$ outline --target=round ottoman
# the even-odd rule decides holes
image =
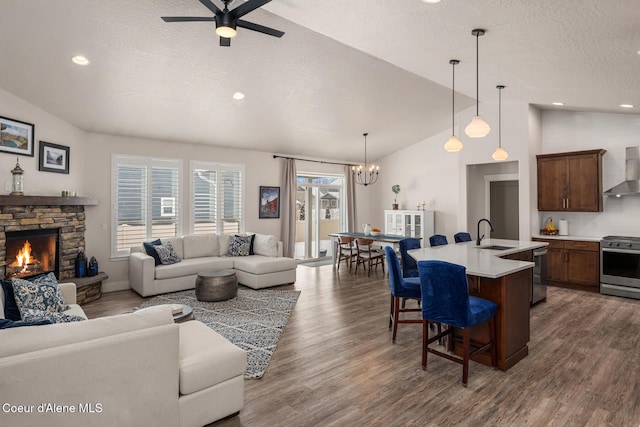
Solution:
[[[237,296],[238,285],[235,271],[230,269],[211,271],[200,272],[197,276],[195,288],[195,292],[197,300],[202,301],[220,301],[230,299]]]

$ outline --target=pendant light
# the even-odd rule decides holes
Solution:
[[[453,59],[448,62],[452,65],[452,136],[445,142],[444,149],[448,152],[455,152],[460,151],[463,147],[462,143],[455,135],[455,65],[459,64],[460,60]]]
[[[496,161],[503,161],[507,159],[509,155],[508,155],[507,151],[502,148],[501,143],[501,93],[505,86],[503,85],[499,85],[495,87],[499,90],[499,129],[498,127],[499,134],[499,146],[496,150],[492,155],[492,158]]]
[[[468,125],[466,126],[465,131],[466,135],[471,138],[478,138],[487,136],[490,131],[490,127],[487,122],[482,119],[479,115],[479,43],[478,41],[480,36],[484,35],[486,31],[483,29],[473,29],[472,33],[476,38],[476,89],[477,87],[476,97],[477,105],[476,110],[476,114]]]
[[[369,133],[363,133],[365,146],[364,159],[364,168],[361,164],[358,167],[352,166],[352,172],[353,178],[355,183],[361,185],[366,186],[374,184],[377,180],[379,175],[379,167],[373,164],[367,167],[367,152],[366,139]]]

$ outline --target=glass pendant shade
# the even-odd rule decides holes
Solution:
[[[498,161],[503,161],[507,159],[509,155],[508,154],[502,147],[498,147],[492,155],[493,160]]]
[[[446,142],[444,146],[444,149],[448,152],[456,152],[462,150],[463,146],[462,142],[454,135],[452,135]]]
[[[468,137],[473,138],[477,138],[484,137],[488,135],[491,129],[487,122],[481,117],[477,115],[478,116],[474,116],[470,123],[465,127],[465,133]]]

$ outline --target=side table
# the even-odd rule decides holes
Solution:
[[[223,270],[207,271],[198,273],[195,288],[195,292],[197,300],[202,301],[219,301],[231,299],[237,296],[238,287],[236,275],[235,271],[230,269]]]

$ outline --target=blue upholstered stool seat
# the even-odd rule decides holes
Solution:
[[[419,277],[417,265],[415,259],[410,256],[406,251],[413,249],[417,249],[421,247],[420,240],[415,238],[407,238],[399,241],[399,246],[400,254],[402,262],[402,276],[406,278],[409,277]]]
[[[432,235],[434,236],[429,237],[430,246],[435,247],[433,246],[438,246],[447,245],[448,243],[447,237],[443,235],[438,234]]]
[[[454,239],[455,243],[467,242],[472,240],[471,235],[467,232],[459,232],[454,235]]]
[[[420,312],[421,308],[405,308],[405,299],[409,298],[412,299],[421,300],[421,283],[419,277],[402,278],[399,261],[393,248],[388,245],[385,249],[386,260],[388,268],[389,278],[389,283],[391,294],[391,299],[389,323],[389,328],[393,327],[392,342],[395,342],[397,331],[397,325],[400,323],[422,323],[421,319],[400,319],[399,313],[412,312]],[[399,301],[402,300],[402,305]]]

